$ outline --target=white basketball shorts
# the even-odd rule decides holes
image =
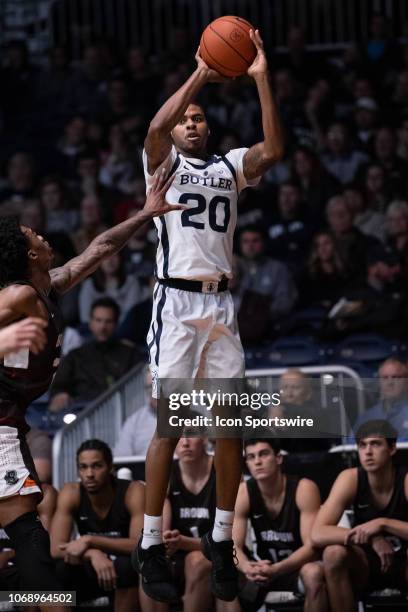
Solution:
[[[35,493],[42,494],[41,489],[30,452],[24,435],[19,433],[16,428],[8,426],[0,426],[0,499],[19,494],[24,495]]]
[[[238,331],[233,302],[229,291],[212,294],[198,293],[168,287],[157,283],[154,291],[152,320],[147,339],[153,382],[153,397],[157,396],[154,383],[159,379],[171,378],[182,379],[206,378],[210,379],[243,378],[245,370],[244,353]]]

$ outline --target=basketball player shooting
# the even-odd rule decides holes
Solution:
[[[155,221],[159,238],[157,254],[157,282],[154,292],[153,316],[148,338],[153,383],[167,378],[180,379],[196,378],[198,371],[206,378],[242,378],[244,374],[244,355],[236,325],[232,299],[228,289],[228,279],[232,277],[232,259],[233,237],[236,224],[238,195],[245,187],[257,184],[260,178],[282,155],[282,141],[278,117],[270,88],[267,62],[259,32],[251,30],[250,35],[256,49],[256,56],[246,73],[255,80],[260,100],[264,140],[251,147],[231,150],[224,157],[207,154],[208,125],[202,107],[193,101],[205,83],[226,80],[205,63],[198,52],[196,56],[197,68],[179,90],[168,99],[152,120],[145,142],[143,157],[147,188],[154,180],[155,174],[164,168],[173,181],[168,193],[170,200],[188,206],[183,212],[161,217]],[[146,463],[146,505],[143,534],[132,559],[142,578],[142,585],[147,595],[159,601],[174,601],[177,597],[162,539],[162,515],[173,455],[178,439],[160,438],[156,432],[148,451]],[[205,556],[212,561],[212,591],[221,600],[233,600],[237,594],[237,573],[233,557],[232,527],[235,501],[241,476],[242,444],[240,439],[217,439],[215,460],[217,505],[214,528],[204,536],[202,543]]]
[[[20,226],[15,218],[4,217],[0,221],[0,329],[20,319],[28,321],[0,331],[0,337],[8,345],[3,353],[15,348],[19,351],[5,356],[0,365],[0,523],[13,543],[22,588],[29,590],[60,590],[50,553],[49,537],[38,519],[36,508],[41,496],[41,486],[25,438],[28,428],[25,418],[26,407],[48,389],[58,364],[61,340],[61,319],[57,303],[57,294],[64,293],[95,271],[102,261],[120,250],[140,226],[154,217],[184,207],[180,205],[172,206],[164,200],[172,179],[166,180],[164,173],[158,173],[150,187],[144,209],[131,218],[99,235],[84,252],[61,267],[50,270],[53,254],[47,242],[27,227]],[[15,339],[7,340],[10,329]],[[46,323],[39,325],[38,319]]]

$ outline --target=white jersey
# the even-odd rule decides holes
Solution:
[[[188,208],[182,211],[173,211],[154,219],[159,239],[156,262],[158,278],[179,278],[203,281],[219,281],[224,276],[232,278],[232,263],[233,239],[237,218],[237,202],[239,194],[246,186],[258,184],[259,179],[247,181],[243,172],[243,158],[248,148],[233,149],[224,156],[213,155],[207,161],[185,157],[172,146],[170,153],[156,172],[160,171],[164,167],[169,175],[174,175],[174,180],[165,197],[170,204],[185,204]],[[146,152],[143,151],[143,162],[147,190],[152,184],[153,176],[148,173]]]

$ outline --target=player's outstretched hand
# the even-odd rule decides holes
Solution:
[[[254,31],[251,29],[249,33],[251,39],[255,46],[257,50],[257,54],[253,62],[247,71],[248,75],[255,79],[259,76],[266,74],[268,70],[268,66],[264,48],[263,42],[258,29]]]
[[[210,68],[202,58],[200,54],[200,47],[198,47],[195,57],[197,64],[197,69],[202,70],[205,75],[207,82],[225,82],[231,79],[222,75],[215,70]]]
[[[22,349],[29,349],[32,353],[37,354],[43,349],[46,343],[46,336],[43,329],[49,324],[45,320],[37,317],[28,317],[18,322],[10,325],[0,330],[0,358],[12,352],[18,351]]]
[[[152,186],[148,192],[145,204],[143,210],[150,213],[154,217],[163,215],[170,211],[179,210],[184,210],[186,206],[178,204],[171,204],[166,201],[165,197],[174,179],[174,175],[167,179],[166,178],[166,171],[164,168],[160,171],[156,172]]]

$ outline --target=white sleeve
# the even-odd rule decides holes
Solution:
[[[234,168],[236,175],[237,182],[238,192],[239,193],[244,189],[249,186],[254,186],[258,184],[261,178],[262,177],[256,177],[255,179],[247,180],[244,174],[243,169],[243,159],[245,155],[249,148],[243,147],[244,148],[234,149],[229,151],[225,156]]]
[[[168,155],[152,175],[148,172],[147,155],[145,149],[143,149],[142,160],[143,158],[143,166],[146,185],[146,191],[151,187],[155,174],[163,168],[169,173],[177,157],[177,152],[173,144]]]

